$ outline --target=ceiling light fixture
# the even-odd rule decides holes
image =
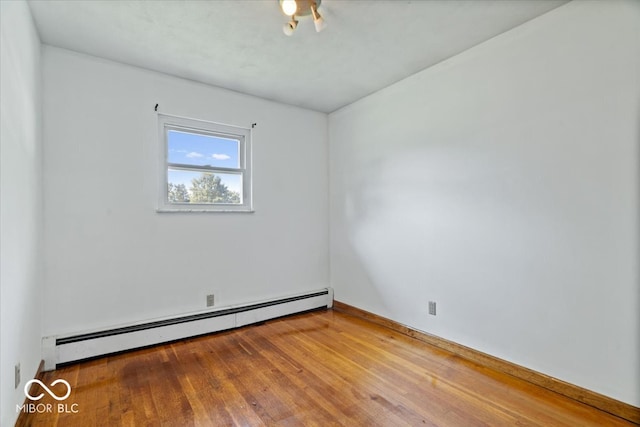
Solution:
[[[312,15],[316,31],[319,32],[323,30],[326,25],[324,20],[318,11],[318,7],[320,6],[321,0],[279,0],[280,6],[285,15],[290,16],[291,20],[283,26],[283,31],[287,36],[291,36],[296,28],[298,23],[297,18]]]

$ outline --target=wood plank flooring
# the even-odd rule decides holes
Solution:
[[[243,328],[84,362],[46,373],[42,381],[47,385],[62,377],[73,387],[70,397],[64,401],[68,413],[58,411],[57,402],[47,394],[39,403],[52,405],[51,412],[21,414],[17,426],[263,426],[559,426],[629,426],[634,424],[510,376],[484,368],[449,353],[385,328],[349,315],[329,310],[297,315]]]

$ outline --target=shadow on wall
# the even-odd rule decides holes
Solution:
[[[480,328],[490,329],[497,323],[506,329],[524,308],[543,325],[551,318],[541,314],[565,309],[562,303],[537,311],[530,298],[532,292],[537,293],[537,300],[543,300],[545,292],[551,298],[556,290],[554,277],[571,277],[576,281],[588,274],[580,260],[572,255],[578,231],[573,224],[578,212],[570,208],[555,210],[558,195],[544,190],[554,179],[545,175],[546,167],[533,159],[522,160],[525,155],[512,146],[494,147],[492,154],[473,143],[461,145],[440,144],[406,147],[403,151],[385,156],[380,153],[369,159],[361,159],[346,183],[345,210],[348,239],[371,289],[378,293],[389,315],[397,320],[419,327],[425,323],[423,310],[427,300],[444,296],[455,301],[464,318],[483,317],[486,309],[491,311],[493,320],[471,325],[463,334],[471,335]],[[487,305],[480,309],[475,302],[484,299]],[[490,294],[499,295],[495,300],[485,298]]]

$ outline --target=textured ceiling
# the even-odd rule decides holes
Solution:
[[[265,98],[324,112],[331,112],[521,24],[563,4],[567,0],[443,0],[404,1],[323,0],[320,10],[327,23],[327,29],[316,34],[311,18],[300,18],[300,23],[293,37],[284,36],[281,28],[288,18],[280,11],[277,0],[156,1],[61,1],[35,1],[29,2],[41,39],[45,43]]]

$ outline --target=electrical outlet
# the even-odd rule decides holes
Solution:
[[[14,387],[16,390],[19,386],[21,381],[20,367],[20,363],[19,363],[15,365],[14,374]]]
[[[436,314],[436,302],[434,301],[429,301],[428,306],[428,313],[431,315],[435,316]]]
[[[206,296],[206,303],[207,307],[211,307],[214,306],[214,294],[210,294]]]

